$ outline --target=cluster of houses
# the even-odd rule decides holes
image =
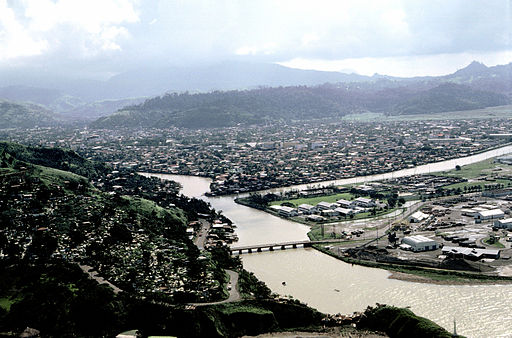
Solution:
[[[322,221],[327,218],[342,217],[349,217],[356,214],[366,212],[374,208],[382,208],[386,205],[373,199],[362,197],[360,197],[353,200],[349,200],[341,199],[333,203],[322,201],[315,206],[308,204],[301,204],[297,207],[293,207],[276,205],[271,206],[270,209],[276,212],[283,217],[293,217],[301,215],[305,215],[307,220],[314,221]]]
[[[211,224],[206,234],[206,239],[204,247],[207,249],[221,244],[223,245],[227,245],[232,243],[238,241],[238,237],[235,233],[236,225],[227,223],[220,220],[216,218]],[[198,230],[202,227],[199,221],[195,221],[190,223],[186,230],[188,236],[191,239],[200,234]],[[207,215],[201,215],[204,216],[209,216]]]
[[[370,128],[367,123],[314,124],[291,124],[284,128],[273,125],[249,127],[231,128],[214,130],[208,129],[191,131],[177,128],[129,131],[121,130],[97,130],[77,129],[72,131],[35,129],[28,132],[10,131],[10,140],[49,146],[59,146],[76,150],[88,158],[102,160],[116,168],[132,168],[142,172],[153,172],[205,176],[213,179],[211,193],[216,195],[261,190],[276,187],[310,183],[343,178],[387,172],[474,153],[504,143],[504,139],[488,137],[488,133],[496,131],[504,133],[511,129],[512,121],[503,121],[498,128],[494,122],[462,120],[447,123],[434,121],[409,121],[372,124]],[[427,181],[424,189],[431,189],[434,185]]]

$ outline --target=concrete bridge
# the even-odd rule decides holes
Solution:
[[[332,240],[327,240],[311,241],[307,240],[299,241],[295,241],[278,243],[260,244],[243,246],[235,247],[230,247],[230,253],[233,254],[237,253],[240,254],[258,252],[262,252],[264,248],[270,251],[278,250],[295,249],[299,247],[310,247],[315,244],[339,243],[343,240],[337,239]]]

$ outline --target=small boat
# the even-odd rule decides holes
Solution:
[[[283,286],[286,286],[286,282],[284,280],[282,283]]]

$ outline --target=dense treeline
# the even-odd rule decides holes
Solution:
[[[121,126],[128,127],[153,127],[174,126],[192,128],[207,128],[232,126],[240,124],[262,124],[278,120],[305,120],[331,118],[338,118],[347,114],[363,112],[377,112],[389,114],[410,114],[467,110],[507,104],[510,100],[502,94],[474,89],[468,86],[452,83],[447,83],[436,86],[422,84],[384,88],[379,84],[343,84],[335,85],[329,84],[313,87],[299,86],[271,88],[261,88],[253,90],[218,91],[199,94],[168,94],[150,99],[141,104],[124,108],[112,115],[100,119],[93,123],[93,127],[108,128]]]

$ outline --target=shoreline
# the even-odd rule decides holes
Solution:
[[[512,280],[485,280],[471,279],[463,281],[461,280],[437,280],[430,278],[426,277],[398,271],[386,270],[391,274],[387,279],[392,279],[415,283],[420,283],[436,285],[507,285],[512,284]]]
[[[493,276],[473,273],[466,271],[458,270],[436,269],[427,268],[419,266],[405,266],[364,260],[360,260],[339,256],[329,250],[314,244],[312,248],[334,258],[342,261],[348,264],[354,264],[371,268],[375,268],[385,270],[390,273],[389,279],[393,279],[411,282],[439,285],[497,285],[512,284],[512,277],[502,276]]]

